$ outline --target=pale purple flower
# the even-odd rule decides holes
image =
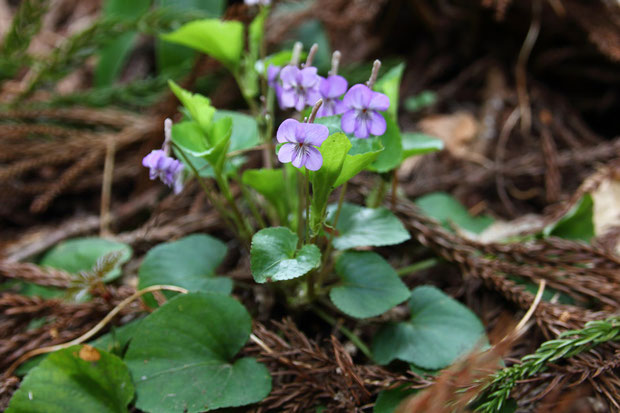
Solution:
[[[282,83],[282,89],[280,95],[280,103],[283,108],[290,108],[294,107],[297,111],[303,110],[306,105],[313,106],[320,97],[319,90],[318,92],[320,78],[317,74],[317,69],[314,67],[308,67],[300,69],[292,65],[288,65],[281,70],[279,76]]]
[[[270,5],[271,1],[272,0],[244,0],[245,4],[249,6],[257,5],[259,4],[265,6]]]
[[[323,100],[323,103],[317,113],[317,117],[331,116],[343,113],[346,109],[343,102],[340,98],[346,91],[348,86],[348,82],[344,77],[337,75],[331,75],[326,78],[321,78],[319,86],[319,92]]]
[[[174,187],[174,193],[176,194],[180,193],[183,187],[183,171],[184,167],[182,163],[177,160],[170,157],[162,150],[154,150],[144,157],[142,162],[143,166],[150,168],[150,179],[153,180],[159,177],[163,183],[170,187]]]
[[[278,153],[278,158],[280,162],[285,163],[292,162],[293,166],[300,168],[304,165],[308,170],[315,171],[321,168],[323,161],[321,153],[315,147],[320,147],[327,138],[329,134],[328,128],[324,125],[309,123],[301,123],[293,119],[286,119],[279,127],[277,131],[277,138],[278,142],[283,143]]]
[[[175,159],[169,156],[172,128],[172,121],[166,118],[164,125],[165,138],[162,150],[154,150],[143,158],[142,162],[143,166],[150,168],[150,179],[153,180],[159,177],[163,183],[169,187],[173,187],[175,195],[180,193],[183,188],[183,173],[184,167],[182,163]]]
[[[279,84],[279,80],[278,76],[281,70],[281,67],[279,66],[270,65],[267,70],[267,74],[268,86],[274,88]]]
[[[346,133],[354,133],[357,138],[367,138],[371,135],[382,136],[386,130],[386,121],[379,112],[387,110],[390,104],[389,99],[385,94],[373,91],[363,84],[358,84],[351,87],[344,97],[343,102],[346,108],[341,120],[341,128]]]

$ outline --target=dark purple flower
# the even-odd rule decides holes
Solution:
[[[144,157],[142,161],[143,166],[150,168],[150,179],[153,180],[159,177],[163,183],[170,187],[174,187],[174,193],[176,194],[180,193],[183,188],[183,171],[184,167],[182,163],[168,156],[164,150],[154,150]]]
[[[282,83],[282,89],[280,95],[280,103],[283,108],[289,108],[293,107],[298,111],[303,110],[306,105],[314,105],[320,97],[318,90],[320,78],[317,74],[317,69],[314,67],[308,67],[301,69],[289,64],[280,71],[280,79]]]
[[[286,119],[279,127],[277,131],[277,138],[278,142],[283,143],[278,153],[278,160],[283,163],[292,162],[293,166],[300,168],[304,165],[308,170],[315,171],[321,168],[323,160],[321,153],[314,147],[320,147],[329,134],[328,128],[324,125],[309,123],[301,123],[293,119]]]
[[[343,102],[340,98],[346,91],[348,86],[348,82],[344,77],[337,75],[331,75],[326,78],[321,78],[319,86],[319,92],[323,100],[323,103],[317,113],[317,117],[331,116],[343,113],[346,109]]]
[[[369,134],[380,136],[384,134],[386,130],[386,121],[379,112],[387,110],[390,104],[389,99],[385,94],[373,91],[363,84],[358,84],[351,87],[344,97],[343,102],[346,108],[342,116],[341,125],[342,130],[346,133],[354,133],[357,138],[368,138]]]

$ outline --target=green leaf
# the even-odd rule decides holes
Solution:
[[[141,318],[132,321],[120,327],[112,326],[110,332],[107,333],[88,343],[92,346],[107,352],[118,356],[119,357],[123,357],[128,345],[138,330],[138,328],[143,319]]]
[[[251,271],[256,282],[263,283],[270,281],[278,281],[287,280],[299,277],[318,267],[320,263],[321,253],[317,246],[313,244],[305,245],[297,251],[298,236],[289,229],[284,227],[273,227],[261,230],[253,236],[251,248]]]
[[[383,116],[385,117],[387,127],[384,135],[378,137],[384,149],[378,156],[375,162],[370,165],[370,170],[381,173],[389,171],[399,166],[403,157],[403,153],[402,140],[400,130],[395,120],[388,116],[387,117],[384,112]]]
[[[407,240],[411,237],[398,218],[392,212],[387,209],[382,207],[376,208],[365,208],[360,206],[347,203],[343,203],[340,215],[336,226],[337,234],[332,243],[336,249],[342,250],[359,247],[370,246],[381,246],[398,244]],[[329,207],[328,221],[331,222],[337,206],[334,204]]]
[[[435,92],[429,91],[424,91],[419,94],[414,96],[411,96],[405,99],[404,104],[405,109],[410,112],[415,112],[433,104],[437,101],[437,96]]]
[[[120,327],[112,326],[111,331],[88,343],[89,345],[114,355],[122,358],[129,342],[132,339],[137,327],[142,319],[138,319]],[[30,372],[35,367],[49,356],[46,354],[42,354],[27,360],[18,367],[15,374],[19,376],[23,376]]]
[[[256,120],[251,116],[238,112],[223,110],[217,110],[213,118],[213,121],[218,121],[223,118],[228,117],[232,120],[232,131],[230,139],[230,146],[228,150],[230,152],[251,148],[260,143],[258,127]]]
[[[318,233],[321,228],[321,221],[326,210],[329,195],[333,190],[342,170],[345,159],[348,152],[352,145],[343,133],[337,133],[328,137],[323,143],[319,149],[323,158],[323,164],[319,170],[310,172],[309,176],[313,192],[311,207],[310,226],[313,233]]]
[[[193,49],[176,44],[170,43],[160,39],[156,39],[155,48],[156,58],[158,73],[163,73],[167,71],[177,71],[179,67],[187,66],[195,57],[196,53]],[[190,13],[194,16],[215,17],[220,17],[224,12],[226,5],[226,0],[211,0],[207,1],[201,0],[156,0],[155,5],[160,8],[170,9],[174,12],[183,13]]]
[[[228,117],[224,117],[216,121],[213,121],[209,126],[207,134],[211,147],[209,151],[203,155],[204,157],[214,169],[217,176],[223,171],[227,153],[230,146],[232,133],[232,118]]]
[[[566,239],[589,242],[594,235],[593,210],[594,205],[591,195],[586,193],[577,204],[572,207],[565,215],[556,222],[551,224],[544,228],[543,233],[544,237],[554,236]]]
[[[348,181],[375,161],[383,149],[379,144],[377,149],[371,148],[369,151],[356,154],[347,154],[344,161],[341,171],[333,187],[336,188]],[[351,150],[348,152],[352,152],[352,148]]]
[[[289,200],[286,195],[287,191],[283,171],[283,169],[252,169],[244,171],[242,178],[242,183],[251,187],[263,196],[269,202],[274,206],[278,215],[280,222],[285,223],[288,221],[287,217],[289,209]]]
[[[345,252],[336,263],[336,271],[342,282],[330,290],[330,299],[343,312],[351,316],[359,318],[366,318],[380,315],[409,298],[410,292],[407,287],[400,279],[395,270],[378,254],[371,252]]]
[[[409,303],[411,314],[410,321],[389,324],[381,329],[373,339],[372,349],[375,360],[380,364],[387,364],[396,359],[412,363],[426,369],[440,369],[448,366],[461,356],[472,350],[478,345],[483,344],[485,330],[483,325],[473,312],[435,287],[424,286],[413,289]]]
[[[174,81],[170,80],[168,83],[171,90],[183,105],[189,112],[193,120],[197,122],[203,132],[207,132],[215,113],[215,108],[211,104],[208,98],[199,94],[194,94],[178,86]]]
[[[134,45],[138,33],[131,31],[123,34],[115,39],[111,40],[99,53],[99,60],[95,69],[94,78],[94,83],[96,87],[110,86],[118,76]],[[131,19],[136,18],[147,12],[151,4],[151,0],[135,0],[130,2],[123,0],[106,0],[103,7],[103,15],[105,18],[118,17]]]
[[[339,133],[344,133],[341,128],[341,115],[334,115],[332,116],[320,117],[315,120],[315,123],[325,125],[328,129],[330,136]],[[354,140],[364,141],[366,140],[356,138],[354,134],[345,134],[350,140],[352,144]],[[368,148],[361,151],[364,152],[369,152]],[[374,138],[368,138],[371,140]]]
[[[218,19],[204,19],[190,22],[182,26],[175,31],[167,34],[161,35],[161,38],[166,41],[190,47],[211,56],[226,66],[232,71],[235,71],[239,65],[244,43],[243,28],[243,24],[237,21],[222,21]]]
[[[201,157],[211,152],[212,148],[210,147],[205,134],[198,123],[194,121],[184,121],[182,122],[173,124],[172,131],[172,141],[185,151],[196,157]]]
[[[404,399],[409,396],[416,393],[419,390],[411,389],[406,389],[401,386],[393,389],[384,390],[380,392],[378,396],[373,409],[373,413],[394,413],[395,410]]]
[[[405,63],[400,63],[392,68],[379,79],[374,86],[374,90],[387,95],[390,100],[390,106],[386,112],[395,120],[397,119],[397,115],[399,102],[399,90],[401,81],[405,66]]]
[[[452,230],[454,224],[463,229],[476,234],[480,233],[493,223],[493,218],[486,216],[473,217],[461,203],[449,194],[444,192],[435,192],[415,199],[415,203],[424,213],[440,222],[447,229]]]
[[[232,291],[232,279],[223,277],[215,277],[215,271],[226,255],[226,247],[224,243],[208,235],[202,234],[194,234],[175,241],[157,245],[148,252],[138,271],[139,279],[138,288],[142,289],[149,286],[162,284],[169,285],[174,285],[185,288],[191,291],[209,291],[228,294]],[[169,295],[176,294],[171,292],[165,292]]]
[[[153,413],[194,413],[226,407],[242,406],[262,400],[271,391],[271,380],[267,368],[252,358],[243,358],[235,361],[234,357],[247,341],[251,332],[251,317],[241,304],[229,296],[210,293],[189,293],[172,299],[142,321],[129,347],[125,359],[135,381],[137,397],[136,408]]]
[[[402,138],[403,154],[403,160],[409,157],[420,155],[442,150],[444,147],[443,141],[441,140],[425,134],[419,133],[405,132],[401,134]]]
[[[55,413],[126,413],[129,402],[133,399],[134,387],[128,370],[122,360],[115,356],[100,350],[87,351],[85,346],[73,346],[51,354],[27,375],[10,402],[7,413],[32,413],[36,412]]]
[[[104,276],[104,281],[108,282],[118,278],[121,274],[121,265],[129,260],[132,255],[132,248],[127,244],[100,238],[91,237],[73,239],[61,242],[45,254],[39,265],[63,270],[75,274],[92,269],[96,264],[98,259],[114,251],[122,251],[122,255],[115,268]]]
[[[203,131],[195,121],[186,121],[172,125],[172,141],[182,149],[195,157],[199,157],[203,158],[216,170],[218,174],[224,170],[224,166],[232,132],[232,119],[229,117],[224,117],[210,123],[207,128],[207,132]],[[197,168],[202,167],[191,162]]]

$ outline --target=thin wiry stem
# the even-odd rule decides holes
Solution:
[[[185,294],[189,291],[181,287],[170,285],[155,285],[143,289],[136,292],[122,301],[115,307],[95,326],[81,336],[68,342],[52,346],[44,347],[32,350],[24,354],[15,361],[11,365],[4,373],[4,377],[10,377],[14,370],[25,361],[37,355],[49,353],[73,346],[84,342],[92,337],[100,331],[125,307],[138,298],[147,293],[163,290],[174,291]]]

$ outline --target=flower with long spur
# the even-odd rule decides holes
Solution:
[[[385,94],[373,91],[365,85],[361,84],[357,84],[350,89],[344,97],[343,102],[346,108],[342,116],[341,125],[342,130],[346,133],[354,133],[357,138],[367,138],[371,135],[382,136],[386,130],[386,122],[383,116],[378,112],[387,110],[390,104],[389,99]]]
[[[318,76],[316,67],[305,67],[301,69],[293,65],[288,65],[280,71],[279,77],[281,81],[280,102],[283,108],[294,108],[299,112],[309,105],[313,105],[320,97],[319,88],[320,77]]]
[[[321,78],[319,86],[319,92],[323,100],[323,104],[317,113],[317,117],[331,116],[343,113],[347,109],[340,97],[347,91],[348,83],[344,77],[337,75],[331,75],[326,78]]]
[[[375,60],[370,78],[366,85],[362,84],[358,84],[351,87],[344,97],[343,102],[346,108],[342,116],[341,123],[342,130],[346,133],[354,133],[357,138],[367,138],[371,135],[382,136],[386,130],[386,122],[383,116],[378,112],[387,110],[391,104],[387,95],[378,92],[374,92],[372,88],[376,80],[381,64],[379,60]]]
[[[308,123],[301,123],[294,119],[286,119],[279,127],[276,134],[278,142],[283,143],[278,153],[278,158],[280,162],[285,163],[291,162],[295,167],[300,168],[304,165],[308,170],[315,171],[321,168],[323,161],[322,154],[317,150],[327,138],[329,134],[328,128],[324,125],[311,123],[317,112],[314,110]],[[315,106],[316,109],[321,105],[320,99]]]
[[[348,83],[344,77],[337,75],[341,54],[337,49],[332,55],[332,66],[327,78],[321,78],[319,85],[319,92],[323,101],[322,106],[318,109],[317,117],[331,116],[343,113],[346,109],[343,102],[340,98],[347,91]]]
[[[161,150],[154,150],[144,157],[142,161],[142,165],[150,169],[149,175],[151,180],[158,178],[169,187],[173,187],[174,193],[177,194],[181,192],[183,188],[183,175],[184,167],[181,162],[169,156],[170,148],[172,125],[171,119],[167,118],[164,123],[165,140]]]

